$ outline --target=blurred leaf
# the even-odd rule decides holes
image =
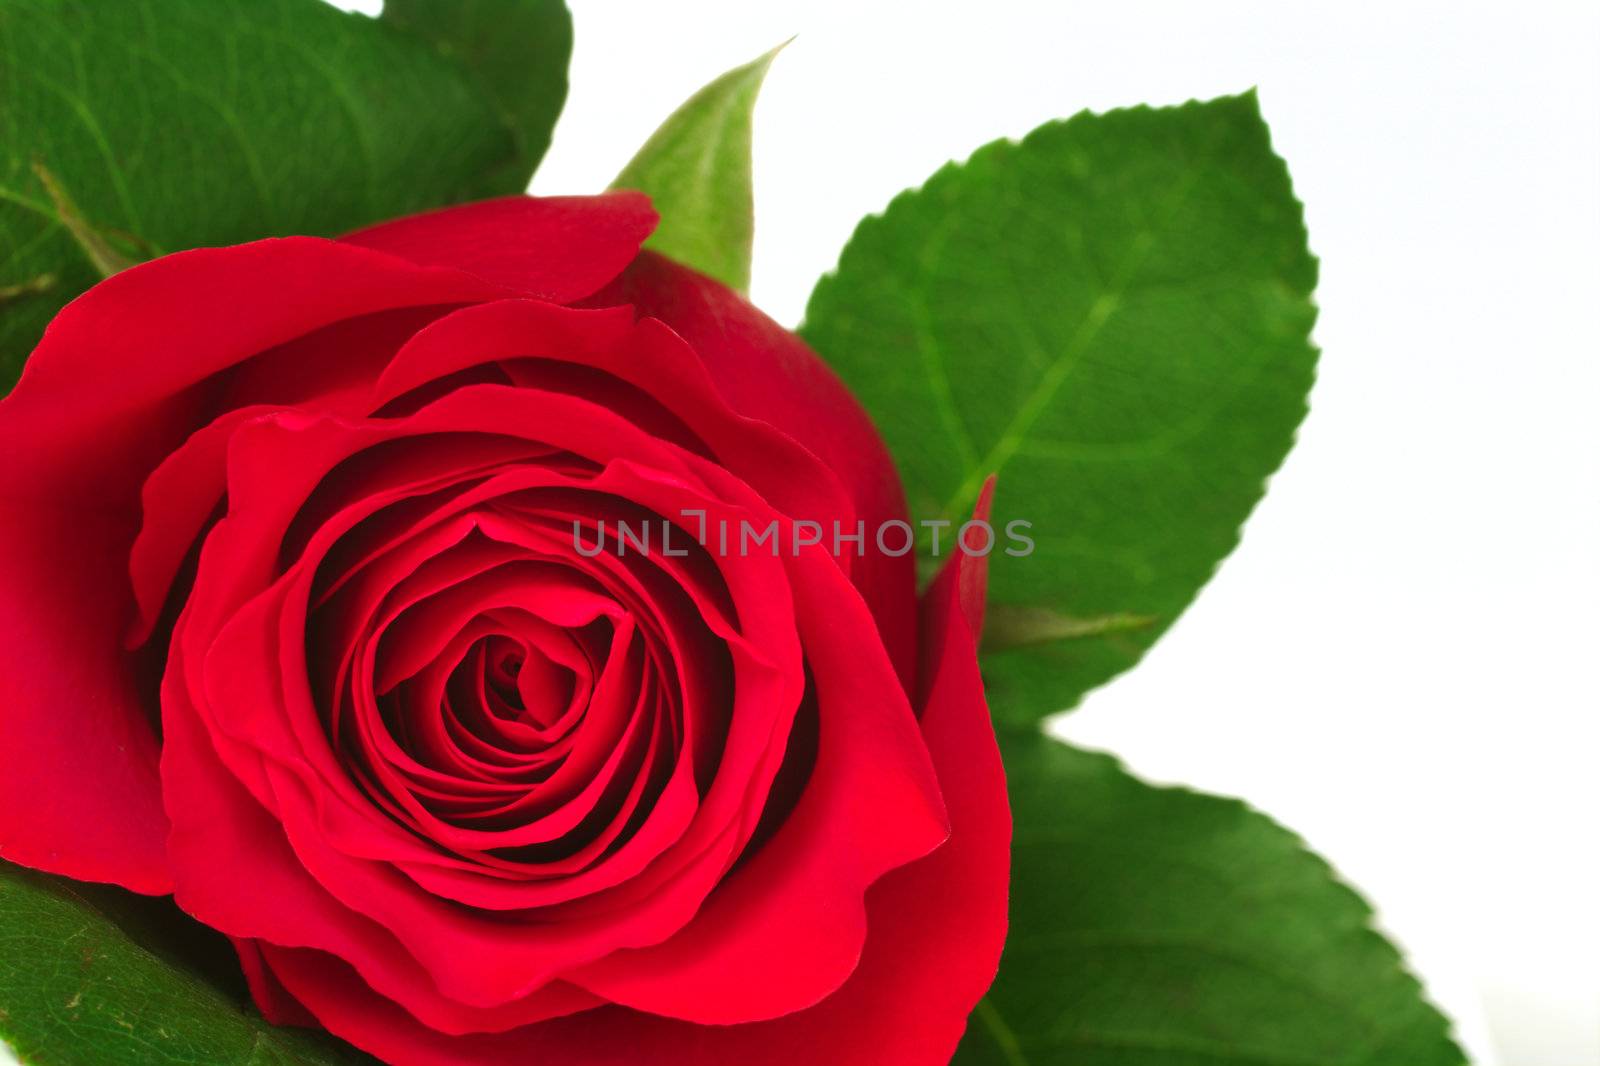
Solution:
[[[221,951],[232,955],[224,940],[185,917],[166,900],[146,900],[118,890],[77,884],[0,862],[0,1036],[28,1066],[373,1066],[373,1060],[323,1034],[271,1026],[246,1004],[233,962],[234,988],[220,987],[183,956]]]
[[[984,662],[994,702],[1017,722],[1032,723],[1132,665],[1183,610],[1238,541],[1239,529],[1287,452],[1305,409],[1317,354],[1309,342],[1316,267],[1284,164],[1273,152],[1253,94],[1164,109],[1138,108],[1047,124],[1020,142],[993,142],[861,223],[833,273],[812,294],[802,335],[840,372],[874,417],[898,459],[916,519],[937,520],[967,515],[984,477],[996,472],[995,526],[1026,520],[1037,549],[1028,557],[991,559],[990,602],[1079,619],[1141,617],[1152,623],[994,652]]]
[[[612,187],[639,190],[649,195],[662,220],[646,246],[743,292],[748,291],[753,238],[752,145],[752,113],[764,78],[781,45],[756,60],[726,73],[697,92],[661,125],[612,183]]]
[[[1070,617],[1048,608],[997,604],[986,610],[983,631],[983,649],[989,653],[1066,640],[1083,639],[1139,629],[1153,624],[1155,619],[1145,616],[1122,614],[1085,618]]]
[[[1002,736],[1016,825],[1010,937],[997,982],[971,1021],[954,1066],[1459,1066],[1465,1062],[1442,1016],[1425,1001],[1394,948],[1372,929],[1370,908],[1294,835],[1238,801],[1145,784],[1125,772],[1113,758],[1070,748],[1033,731]]]
[[[468,71],[499,112],[503,124],[514,134],[517,155],[496,172],[484,175],[484,195],[523,191],[549,146],[551,136],[568,91],[568,68],[573,42],[572,20],[563,0],[386,0],[381,19],[433,44],[439,52]]]
[[[107,235],[101,232],[85,219],[61,184],[41,161],[35,160],[32,169],[41,187],[48,196],[57,218],[101,277],[108,277],[141,261],[116,248]]]
[[[365,16],[343,13],[318,0],[0,0],[0,293],[0,392],[9,387],[47,322],[63,304],[100,278],[95,242],[137,257],[285,234],[335,234],[393,216],[525,187],[560,102],[569,36],[562,13],[543,0],[473,0],[454,6],[456,22],[476,27],[481,9],[500,13],[506,51],[523,35],[550,33],[552,40],[528,40],[526,80],[518,83],[503,55],[461,45],[446,59],[448,28],[419,14],[433,7],[418,0],[403,5],[427,41]],[[50,176],[72,206],[67,216],[36,168]],[[468,72],[467,61],[485,63],[485,70]]]

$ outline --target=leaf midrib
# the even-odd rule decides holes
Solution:
[[[1213,156],[1221,132],[1213,132],[1205,146],[1199,151],[1194,164],[1186,168],[1159,212],[1160,222],[1144,222],[1120,265],[1092,302],[1064,349],[1047,363],[1045,373],[1016,413],[1008,420],[994,444],[977,464],[973,464],[941,510],[943,519],[963,512],[977,497],[984,481],[992,474],[999,474],[1024,442],[1027,433],[1053,401],[1055,396],[1118,310],[1160,234],[1168,228],[1192,192],[1202,170],[1202,164]],[[1022,323],[1028,348],[1042,352],[1046,350],[1026,309],[1019,308],[1014,320]],[[939,260],[919,262],[923,273],[921,289],[927,289]]]

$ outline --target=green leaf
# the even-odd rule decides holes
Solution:
[[[465,68],[498,111],[503,124],[514,134],[517,152],[499,171],[485,175],[484,195],[522,191],[547,150],[568,90],[568,67],[573,41],[572,19],[563,0],[386,0],[381,19],[433,44],[448,59]]]
[[[1125,614],[1109,615],[1090,618],[1076,618],[1064,615],[1049,608],[995,604],[988,608],[984,621],[982,645],[984,650],[994,652],[1067,640],[1084,639],[1143,628],[1153,624],[1154,618]]]
[[[117,249],[109,236],[97,230],[87,222],[60,183],[41,161],[34,160],[33,170],[41,186],[48,196],[58,219],[101,277],[108,277],[141,261]]]
[[[1446,1020],[1427,1003],[1393,947],[1372,929],[1370,908],[1293,834],[1238,801],[1145,784],[1128,774],[1109,756],[1085,753],[1033,732],[1002,736],[1016,824],[1010,938],[997,983],[972,1018],[955,1066],[1459,1066],[1466,1060],[1451,1040]]]
[[[748,290],[753,239],[752,144],[753,111],[764,78],[781,45],[756,60],[726,73],[703,88],[668,117],[613,182],[611,187],[638,190],[649,195],[662,220],[646,246],[744,292]]]
[[[145,900],[117,890],[76,884],[0,863],[0,1038],[31,1066],[360,1066],[374,1061],[323,1034],[271,1026],[247,1005],[234,961],[214,968],[233,974],[233,987],[220,987],[183,956],[208,956],[232,954],[224,940],[185,917],[167,900]]]
[[[1014,721],[1031,723],[1133,664],[1183,610],[1237,541],[1239,529],[1289,448],[1314,374],[1312,290],[1318,273],[1284,163],[1274,155],[1253,94],[1176,107],[1087,114],[1044,126],[1021,142],[993,142],[860,225],[833,275],[822,280],[811,298],[802,335],[837,368],[874,416],[899,461],[917,519],[965,519],[986,475],[998,472],[995,524],[1028,521],[1037,547],[1028,557],[992,556],[991,603],[1056,612],[1071,619],[1149,617],[1150,625],[1113,627],[1098,635],[1017,647],[985,657],[994,700]]]
[[[457,17],[464,26],[478,25],[467,13],[491,8],[503,15],[507,49],[520,36],[550,32],[552,40],[529,40],[530,62],[520,96],[504,57],[461,44],[447,59],[448,28],[416,15],[419,37],[367,16],[344,13],[314,0],[0,0],[0,294],[0,392],[8,387],[51,316],[101,276],[84,236],[108,238],[112,247],[141,258],[182,249],[294,233],[331,235],[390,217],[487,194],[523,190],[559,103],[566,49],[565,23],[545,0],[464,2]],[[487,64],[472,73],[456,59]],[[42,169],[66,200],[45,187]]]

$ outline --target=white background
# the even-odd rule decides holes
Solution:
[[[1596,4],[1057,2],[1025,0],[949,3],[577,0],[571,99],[535,192],[590,192],[604,187],[662,117],[705,80],[799,33],[773,67],[757,116],[755,300],[786,324],[797,323],[814,280],[833,265],[855,222],[950,158],[1080,109],[1181,101],[1257,87],[1278,148],[1289,161],[1321,263],[1321,375],[1300,443],[1249,526],[1242,548],[1142,667],[1096,695],[1060,729],[1065,737],[1120,753],[1143,775],[1244,796],[1298,830],[1370,896],[1479,1064],[1589,1066],[1600,1063],[1600,834],[1596,834],[1600,555],[1600,22]]]

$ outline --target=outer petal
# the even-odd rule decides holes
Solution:
[[[514,1062],[538,1062],[548,1066],[632,1066],[645,1061],[666,1066],[816,1066],[944,1066],[955,1052],[969,1014],[994,978],[1005,934],[1011,827],[1003,771],[983,697],[972,632],[960,599],[960,569],[982,563],[959,556],[928,593],[923,608],[922,727],[951,816],[952,836],[935,854],[886,876],[868,894],[870,934],[859,968],[839,991],[816,1007],[771,1022],[731,1026],[696,1026],[612,1006],[503,1033],[448,1037],[425,1027],[369,989],[352,970],[330,957],[305,954],[274,971],[283,988],[331,1031],[376,1054],[416,1066],[492,1066]]]
[[[902,680],[909,683],[914,669],[916,618],[914,561],[910,553],[893,557],[877,550],[874,533],[887,521],[907,519],[905,497],[893,461],[865,412],[828,366],[800,340],[725,286],[660,256],[646,251],[596,302],[629,302],[643,314],[661,319],[695,348],[720,390],[737,413],[771,423],[816,455],[837,474],[856,501],[857,517],[866,524],[866,551],[851,574],[877,619],[882,637]],[[898,549],[898,534],[887,542]]]
[[[32,504],[0,516],[0,748],[0,858],[83,880],[111,882],[148,894],[171,891],[164,844],[167,821],[160,802],[157,741],[142,708],[137,682],[122,651],[120,635],[125,620],[116,591],[126,579],[116,549],[132,538],[132,523],[104,512]]]
[[[352,246],[315,238],[283,238],[224,248],[177,253],[114,275],[75,300],[52,321],[13,392],[0,403],[0,453],[27,458],[0,471],[0,500],[20,497],[69,500],[101,508],[133,504],[148,473],[209,416],[209,395],[195,386],[268,350],[339,321],[399,308],[461,304],[504,295],[504,291],[457,271],[427,268]]]
[[[295,238],[177,254],[118,274],[73,302],[50,325],[16,388],[0,407],[0,524],[0,748],[9,758],[0,779],[0,855],[36,868],[155,893],[171,888],[162,843],[166,828],[155,771],[157,746],[148,709],[153,688],[143,659],[121,649],[134,610],[126,563],[135,534],[140,487],[155,465],[187,436],[206,397],[200,382],[261,352],[344,317],[407,307],[458,303],[500,294],[476,279],[321,240]]]
[[[848,980],[872,935],[871,919],[861,891],[892,871],[936,853],[949,836],[935,769],[918,749],[925,741],[881,650],[874,646],[873,624],[830,558],[816,554],[797,561],[796,602],[808,660],[819,693],[820,733],[816,763],[795,807],[772,837],[717,889],[693,922],[671,940],[654,948],[618,953],[569,976],[574,982],[616,1003],[699,1023],[726,1024],[778,1017],[825,1000]]]
[[[656,225],[657,216],[646,196],[633,192],[617,192],[594,197],[508,197],[438,210],[383,223],[345,236],[342,241],[393,254],[421,265],[453,267],[518,293],[564,304],[589,296],[614,279],[627,266]]]

